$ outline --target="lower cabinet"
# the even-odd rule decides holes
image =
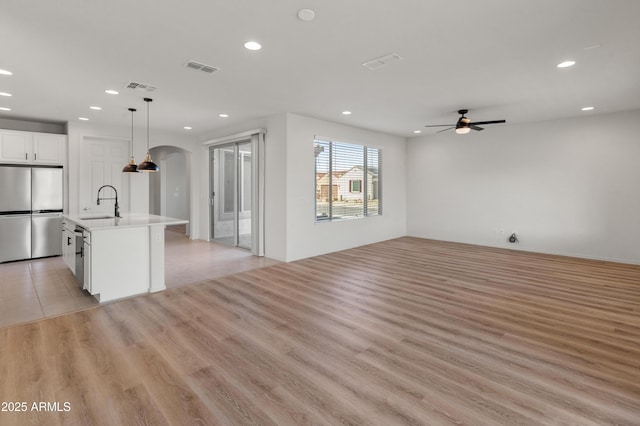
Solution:
[[[72,223],[64,221],[63,223],[62,236],[62,247],[63,259],[65,263],[69,268],[75,276],[76,250],[75,239],[74,226],[76,226]]]
[[[89,232],[89,240],[85,236],[84,253],[85,257],[84,266],[84,288],[97,298],[98,302],[103,302],[134,295],[149,292],[150,273],[149,248],[149,227],[144,225],[139,227],[111,228],[100,230],[93,230]]]

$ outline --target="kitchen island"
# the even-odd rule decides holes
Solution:
[[[74,273],[84,289],[90,292],[100,303],[143,293],[165,290],[165,266],[164,257],[165,245],[164,230],[167,225],[187,224],[187,220],[148,214],[125,214],[119,217],[63,215],[63,256],[67,265]]]

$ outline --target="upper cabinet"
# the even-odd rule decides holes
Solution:
[[[29,163],[33,158],[33,135],[28,132],[18,132],[0,131],[0,162],[21,163]]]
[[[64,164],[65,149],[66,141],[66,135],[43,133],[33,133],[33,162],[41,164]]]
[[[43,133],[20,131],[0,130],[0,163],[48,164],[57,165],[63,165],[64,163],[66,140],[66,135]]]

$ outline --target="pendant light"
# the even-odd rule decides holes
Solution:
[[[149,148],[149,104],[153,100],[150,98],[144,98],[144,101],[147,102],[147,151],[146,155],[145,160],[138,165],[137,170],[141,172],[155,172],[159,171],[158,165],[151,160]]]
[[[128,109],[131,113],[131,131],[130,154],[131,154],[130,158],[130,162],[123,168],[122,173],[136,173],[138,172],[136,163],[135,162],[133,152],[133,137],[134,133],[133,118],[133,113],[137,110],[133,108]]]

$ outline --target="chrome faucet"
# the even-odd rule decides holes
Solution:
[[[114,199],[115,200],[114,213],[114,217],[120,218],[118,201],[118,197],[116,188],[111,185],[102,185],[98,190],[97,201],[97,205],[100,205],[100,201],[103,200],[110,200]],[[113,189],[115,193],[115,198],[100,198],[100,192],[104,187],[109,187]]]

